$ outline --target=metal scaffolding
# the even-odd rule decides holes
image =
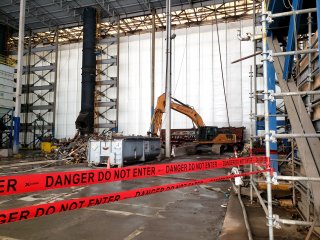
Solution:
[[[119,95],[118,91],[119,73],[119,21],[117,22],[118,30],[115,34],[108,31],[101,26],[101,20],[98,13],[97,20],[97,72],[95,96],[95,131],[109,130],[117,132],[118,124],[118,109],[119,101],[118,97]]]
[[[37,38],[37,34],[30,31],[27,36],[28,41],[23,53],[26,60],[26,65],[23,66],[23,71],[22,91],[21,117],[20,131],[22,134],[22,138],[20,142],[23,147],[30,148],[36,148],[41,138],[50,136],[54,137],[55,117],[55,106],[57,75],[58,45],[58,38],[59,31],[56,29],[50,33],[55,37],[50,40],[42,39],[44,42],[34,44],[33,38]]]
[[[308,240],[315,226],[319,225],[318,221],[320,198],[319,186],[315,183],[320,181],[319,173],[319,146],[320,128],[318,124],[320,117],[316,112],[320,102],[320,84],[319,63],[319,46],[315,48],[318,35],[313,28],[312,13],[317,10],[318,24],[319,20],[320,1],[316,2],[316,8],[302,9],[302,0],[292,0],[291,11],[279,12],[280,7],[283,3],[276,1],[263,1],[262,9],[263,57],[263,70],[264,88],[262,92],[257,94],[257,87],[259,69],[255,67],[255,72],[252,77],[250,97],[254,100],[250,112],[251,124],[250,139],[251,153],[253,144],[253,139],[257,138],[253,130],[254,119],[259,120],[255,123],[258,124],[261,116],[256,113],[260,95],[264,104],[264,127],[264,133],[260,138],[265,138],[265,145],[266,157],[270,156],[270,143],[275,142],[279,139],[291,139],[291,151],[286,162],[290,164],[292,176],[279,176],[275,170],[271,181],[270,174],[265,175],[267,186],[267,206],[261,197],[255,185],[257,180],[251,178],[251,188],[255,191],[268,219],[269,239],[274,239],[273,232],[273,227],[280,227],[280,224],[291,224],[311,227],[307,236]],[[272,184],[278,184],[277,180],[291,181],[293,188],[293,203],[301,216],[302,220],[281,219],[278,215],[272,214],[272,195],[271,188]],[[284,128],[290,131],[284,134],[276,133],[279,126],[277,119],[279,114],[275,112],[271,103],[275,103],[278,98],[283,99],[285,110],[280,115],[290,119],[291,126]],[[281,49],[277,37],[277,33],[273,32],[279,22],[273,23],[274,18],[286,17],[291,16],[286,40]],[[299,33],[299,22],[301,13],[307,15],[306,33]],[[272,131],[269,124],[273,116],[277,127]],[[275,93],[275,84],[279,84],[282,93]],[[277,81],[270,81],[270,75],[277,76]],[[251,189],[250,194],[251,202],[253,197]],[[255,41],[255,53],[258,52]],[[256,27],[254,25],[254,36]],[[256,125],[257,129],[261,126]]]

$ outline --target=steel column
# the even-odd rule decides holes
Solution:
[[[254,114],[257,114],[257,96],[255,95],[257,90],[257,61],[256,57],[257,51],[257,40],[256,38],[253,42],[253,50],[254,54],[253,61],[253,89],[252,94],[254,106]],[[253,0],[253,36],[257,35],[256,34],[256,19],[257,15],[256,10],[256,0]],[[258,134],[257,131],[258,130],[256,120],[255,123],[255,132],[256,136]],[[253,133],[252,134],[253,136]]]
[[[277,121],[276,114],[277,110],[276,101],[268,101],[268,107],[269,115],[270,133],[276,133],[277,131]],[[275,78],[275,70],[273,64],[274,63],[269,62],[267,63],[268,79],[268,90],[271,91],[275,92],[276,91]],[[278,165],[277,142],[270,142],[270,146],[271,154],[270,152],[271,167],[276,171],[278,171]]]
[[[155,34],[156,30],[155,19],[155,10],[153,10],[152,13],[152,27],[151,46],[151,119],[152,119],[154,112],[154,107],[155,83]],[[153,124],[151,127],[151,133],[153,130]]]
[[[31,41],[32,37],[32,32],[30,29],[29,34],[28,49],[24,53],[28,55],[27,60],[27,69],[28,71],[26,79],[27,80],[26,83],[27,83],[26,88],[27,92],[26,93],[26,102],[25,100],[27,110],[24,117],[24,123],[28,123],[29,107],[29,103],[30,85],[30,81],[31,75],[30,71],[31,65],[31,57],[32,45]],[[28,124],[25,124],[24,130],[23,130],[25,133],[23,142],[26,143],[27,141],[28,135],[27,137],[28,128]],[[22,88],[23,90],[23,87]]]
[[[166,105],[165,109],[166,115],[166,137],[165,141],[166,145],[166,149],[165,154],[168,159],[171,155],[171,57],[172,59],[171,50],[171,0],[167,0],[166,3],[166,56]]]
[[[55,43],[55,67],[53,91],[54,91],[53,112],[52,130],[52,134],[54,138],[55,136],[55,128],[56,110],[57,92],[57,87],[58,69],[58,53],[59,35],[59,27],[56,28]]]
[[[117,71],[117,77],[116,75],[117,81],[117,89],[116,112],[116,123],[115,132],[118,132],[119,130],[119,88],[119,81],[120,63],[120,19],[119,17],[117,24]]]
[[[253,90],[253,73],[252,64],[250,67],[250,156],[252,156],[253,142],[253,138],[252,138],[254,130],[253,127],[253,118],[254,120],[253,111],[253,95],[254,97]],[[253,188],[251,183],[250,185],[250,199],[251,205],[253,202]],[[250,170],[252,173],[253,169],[253,164],[250,164]],[[251,176],[250,174],[250,182],[252,182],[253,178],[252,174]]]
[[[296,40],[295,38],[297,34],[298,28],[300,21],[300,15],[293,15],[290,17],[290,21],[288,35],[286,50],[288,52],[294,50],[296,46]],[[294,56],[287,56],[285,59],[283,74],[283,80],[287,80],[290,75],[292,67],[293,57]],[[293,0],[292,6],[293,10],[300,10],[302,7],[303,0]]]
[[[316,0],[316,4],[317,12],[316,10],[317,16],[317,20],[318,32],[317,30],[318,36],[318,42],[320,38],[320,33],[319,29],[320,23],[320,0]],[[318,64],[320,69],[320,54],[319,55],[318,57],[319,59]],[[320,44],[318,44],[318,49],[320,53],[320,51]]]
[[[266,0],[262,1],[262,24],[263,58],[263,69],[264,91],[264,102],[265,124],[265,141],[266,157],[270,158],[270,140],[269,115],[268,90],[268,63],[267,40],[267,23],[266,16],[267,18]],[[267,214],[269,233],[269,239],[272,240],[274,239],[273,225],[273,221],[272,198],[272,190],[271,173],[268,171],[266,174],[267,191],[268,215]]]
[[[20,3],[19,27],[18,53],[17,79],[16,90],[15,112],[14,115],[14,137],[13,152],[18,154],[19,150],[19,144],[20,124],[21,102],[22,85],[23,65],[24,40],[25,18],[25,14],[26,0],[21,0]]]
[[[307,78],[308,86],[308,91],[311,91],[312,79],[312,55],[310,52],[308,55],[308,80]],[[312,14],[310,13],[308,13],[308,49],[310,50],[312,47]],[[307,97],[307,110],[309,115],[311,115],[311,110],[312,112],[311,105],[311,97],[309,94]]]

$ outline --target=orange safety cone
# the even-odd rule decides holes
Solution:
[[[238,154],[237,149],[238,149],[235,145],[233,148],[234,152],[235,159],[236,158],[238,158]]]
[[[235,158],[238,158],[238,154],[236,150],[234,150],[234,154]]]
[[[110,158],[108,158],[107,163],[107,169],[110,169]]]

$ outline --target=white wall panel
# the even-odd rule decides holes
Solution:
[[[151,113],[151,67],[150,63],[151,55],[151,40],[150,42],[151,34],[144,34],[140,36],[140,43],[139,47],[140,51],[139,70],[139,112],[144,113],[139,115],[138,126],[139,126],[137,134],[146,134],[150,123]]]
[[[155,37],[156,41],[155,44],[155,98],[154,103],[156,107],[156,105],[158,96],[159,96],[165,92],[165,78],[166,76],[165,67],[166,61],[165,63],[166,55],[165,56],[166,48],[166,42],[165,38],[166,36],[165,32],[156,32]],[[147,126],[146,127],[147,130],[151,129],[150,128],[150,121],[149,121]],[[165,122],[166,116],[164,113],[163,118],[163,122]],[[141,133],[141,134],[145,134],[145,131]],[[149,102],[149,106],[151,105]],[[151,121],[151,116],[150,119]]]
[[[199,107],[198,109],[201,114],[202,118],[205,120],[207,125],[213,125],[214,114],[214,97],[215,99],[214,93],[213,62],[213,40],[212,42],[213,37],[212,26],[205,26],[200,28],[201,32],[200,33],[200,40],[201,44],[199,45],[200,57],[200,64],[199,75],[200,79],[199,84]]]
[[[227,48],[226,39],[226,24],[218,24],[219,28],[219,36],[220,44],[221,58],[222,58],[220,62],[219,46],[218,42],[219,44],[216,28],[216,26],[213,26],[213,43],[214,47],[213,52],[213,59],[214,81],[214,93],[213,91],[214,101],[213,122],[213,124],[219,127],[226,126],[227,122],[227,116],[225,99],[224,92],[224,86],[227,91],[227,75],[225,66],[226,64],[226,46]],[[229,94],[226,91],[226,97],[228,98]],[[221,63],[222,65],[223,73],[222,74],[221,68]],[[223,80],[222,75],[223,74],[224,78],[224,85]],[[204,121],[208,121],[205,118]]]
[[[120,91],[119,92],[121,96],[121,100],[119,103],[119,131],[122,132],[127,132],[128,130],[128,126],[129,118],[127,113],[128,105],[129,80],[129,37],[122,37],[120,43],[120,50],[121,48],[119,59],[120,59],[120,63],[119,67],[121,70],[119,73],[119,87]]]
[[[172,96],[194,107],[200,114],[207,125],[227,126],[227,119],[220,62],[217,34],[215,25],[203,26],[173,30],[177,35],[173,42],[172,61]],[[120,65],[119,88],[120,95],[119,124],[119,130],[125,134],[138,134],[145,135],[149,128],[150,122],[151,104],[150,93],[151,33],[122,37],[120,41]],[[253,50],[252,42],[240,42],[237,38],[237,29],[242,29],[242,33],[251,32],[251,20],[239,22],[219,24],[219,32],[226,90],[229,109],[230,125],[235,126],[249,126],[249,113],[250,109],[249,90],[250,86],[249,77],[249,68],[252,63],[252,59],[231,65],[230,62],[244,56],[251,54]],[[59,70],[57,98],[57,137],[71,137],[75,131],[74,123],[80,110],[81,80],[81,44],[73,44],[60,47],[59,56]],[[156,32],[155,103],[158,96],[165,91],[165,32]],[[181,114],[173,112],[172,117],[172,128],[192,128],[191,120]]]
[[[234,60],[241,58],[241,51],[240,53],[242,43],[235,37],[237,34],[237,29],[240,29],[240,24],[237,22],[229,24],[226,32],[228,41],[227,42],[226,50],[227,52],[226,67],[227,65],[226,74],[226,83],[227,97],[229,113],[230,124],[233,126],[241,126],[243,118],[242,117],[243,113],[242,90],[242,86],[243,82],[241,71],[242,73],[241,63],[229,64]]]
[[[59,47],[58,64],[57,92],[56,113],[56,137],[58,138],[73,137],[76,131],[75,126],[75,122],[78,115],[80,111],[81,105],[81,77],[82,55],[82,43],[75,43],[77,44],[64,45]]]
[[[250,66],[253,65],[253,59],[251,58],[252,59],[242,61],[240,64],[241,68],[242,82],[241,86],[242,90],[242,125],[246,127],[247,129],[247,136],[249,135],[250,123],[250,100],[251,102],[250,95]],[[241,45],[241,57],[245,57],[253,52],[252,43],[251,41],[244,41]],[[245,33],[252,32],[252,26],[249,25],[241,22],[241,24],[240,22],[242,34],[244,35]],[[254,133],[255,131],[255,125],[254,127]],[[251,67],[254,69],[254,66]],[[254,109],[254,104],[253,107]]]
[[[187,103],[186,98],[187,100],[187,75],[188,77],[187,70],[187,56],[188,52],[187,43],[187,37],[188,29],[179,29],[175,31],[176,37],[173,42],[173,61],[172,84],[172,96],[178,99],[183,102]],[[188,119],[183,115],[174,111],[172,113],[172,119],[174,119],[174,125],[176,125],[172,127],[178,128],[182,128],[179,126],[185,126],[189,123],[190,125],[191,123],[190,119]]]
[[[193,28],[188,28],[187,37],[187,81],[186,86],[187,84],[186,98],[185,103],[189,104],[194,107],[199,112],[200,92],[199,93],[200,86],[200,52],[200,27],[195,27]],[[192,122],[188,119],[186,127],[192,128]],[[202,47],[206,47],[205,46],[201,46]]]
[[[141,111],[140,110],[139,96],[140,92],[139,85],[140,79],[139,70],[140,64],[139,66],[140,52],[140,35],[134,35],[129,37],[129,47],[128,62],[129,66],[128,83],[128,91],[127,93],[128,99],[126,111],[127,117],[127,123],[125,123],[127,126],[127,130],[126,134],[137,134],[139,130],[139,120]],[[121,96],[126,93],[121,91],[122,90],[120,87],[120,102],[121,100]],[[146,114],[145,112],[141,114]],[[121,79],[120,81],[125,80]],[[121,126],[118,127],[121,129]]]

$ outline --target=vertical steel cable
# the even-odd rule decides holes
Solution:
[[[224,73],[222,63],[222,58],[220,42],[219,30],[218,23],[216,8],[215,0],[213,0],[214,8],[215,17],[216,27],[218,43],[219,51],[220,62],[220,66],[222,78],[224,94],[225,104],[227,116],[228,126],[230,127],[229,115],[227,99],[226,95],[225,84]]]

